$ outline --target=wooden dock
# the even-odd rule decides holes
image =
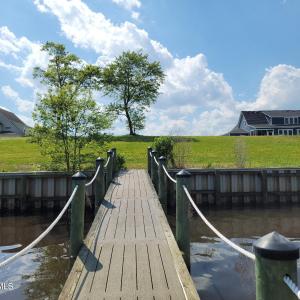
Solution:
[[[77,258],[60,296],[60,299],[129,299],[150,299],[154,300],[165,299],[200,299],[185,265],[173,235],[148,175],[145,170],[132,170],[120,173],[108,189],[105,199],[100,208]]]

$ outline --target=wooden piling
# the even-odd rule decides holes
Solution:
[[[160,202],[165,213],[166,215],[167,213],[167,182],[165,173],[162,167],[166,165],[166,159],[164,156],[160,156],[158,160],[159,160],[158,179],[158,193]]]
[[[114,151],[110,150],[108,151],[107,152],[107,160],[110,159],[110,160],[106,168],[107,173],[106,176],[106,188],[107,190],[111,182],[113,177],[112,170],[113,161],[111,160],[113,160],[112,155],[113,157],[113,152]]]
[[[190,192],[191,184],[190,185],[191,180],[191,173],[185,170],[182,170],[176,174],[176,233],[176,240],[178,244],[179,248],[183,253],[183,257],[188,269],[190,270],[190,242],[189,221],[189,202],[183,189],[184,184]]]
[[[151,155],[150,155],[152,151],[152,148],[150,147],[148,147],[147,152],[147,160],[148,164],[147,162],[148,173],[150,176],[151,178]]]
[[[272,232],[262,237],[254,243],[254,249],[256,258],[255,261],[256,289],[256,300],[292,300],[296,297],[284,282],[283,277],[287,274],[297,285],[297,260],[299,257],[299,246],[276,232]]]
[[[104,158],[100,158],[100,157],[96,159],[96,171],[100,166],[100,169],[97,176],[95,180],[95,200],[94,204],[95,212],[96,213],[102,202],[104,198],[105,192],[105,186],[104,167]]]
[[[157,151],[153,150],[151,152],[152,156],[151,161],[151,178],[154,186],[157,192],[158,188],[158,170],[154,157],[155,159],[157,155]]]
[[[73,190],[77,185],[78,188],[74,198],[71,204],[71,219],[70,242],[70,253],[71,257],[76,257],[81,247],[83,242],[84,232],[84,225],[85,203],[85,185],[86,177],[83,173],[79,172],[72,176],[72,186]]]

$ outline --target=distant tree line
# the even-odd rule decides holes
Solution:
[[[130,136],[145,128],[146,113],[150,107],[157,99],[160,87],[165,77],[159,62],[150,62],[148,56],[140,51],[135,52],[131,51],[124,52],[104,67],[88,64],[74,54],[67,52],[64,45],[52,42],[47,42],[42,47],[42,51],[48,52],[49,60],[48,66],[44,69],[39,67],[34,68],[33,76],[38,79],[46,88],[46,92],[38,95],[38,100],[33,113],[35,125],[30,134],[31,140],[39,145],[42,153],[47,159],[47,168],[58,170],[76,171],[96,157],[103,146],[109,141],[109,136],[103,132],[112,126],[114,120],[120,116],[124,116]],[[111,99],[111,103],[105,107],[98,104],[93,97],[96,90]]]

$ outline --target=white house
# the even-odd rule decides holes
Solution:
[[[0,135],[3,134],[11,134],[20,136],[24,136],[26,132],[26,131],[29,127],[20,119],[13,113],[4,109],[0,108]]]

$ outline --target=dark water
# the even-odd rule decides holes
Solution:
[[[68,275],[71,263],[68,252],[69,227],[66,215],[43,240],[34,248],[24,255],[2,269],[0,269],[0,299],[12,299],[16,300],[27,299],[57,299]],[[1,261],[19,251],[30,243],[47,228],[50,223],[55,219],[56,214],[16,216],[0,216],[0,259]],[[86,232],[91,222],[92,217],[89,213],[86,217]]]
[[[192,237],[191,257],[192,263],[191,270],[193,279],[196,284],[201,300],[249,300],[255,299],[255,289],[254,262],[248,258],[240,254],[225,244],[211,232],[209,228],[201,221],[199,217],[193,216],[191,225],[192,231]],[[220,210],[214,210],[204,211],[207,217],[222,233],[247,250],[252,251],[252,243],[258,238],[275,230],[287,237],[291,238],[296,242],[300,242],[300,207],[282,208],[260,208]],[[298,274],[300,267],[298,265]]]
[[[194,216],[191,221],[192,235],[192,265],[191,272],[202,300],[233,300],[238,299],[249,300],[255,299],[254,272],[254,262],[233,250],[218,239],[198,217]],[[14,299],[18,300],[29,299],[57,299],[60,292],[68,275],[71,262],[68,256],[68,242],[69,234],[67,220],[65,217],[39,245],[17,260],[0,271],[0,283],[12,284],[14,288],[4,290],[0,288],[0,299]],[[246,249],[251,250],[253,241],[260,237],[274,230],[296,241],[300,241],[300,207],[282,207],[268,209],[262,208],[218,210],[205,211],[205,215],[221,232]],[[55,219],[56,213],[46,215],[24,216],[0,216],[0,257],[1,261],[26,246],[40,234]],[[89,214],[86,218],[86,231],[93,217]],[[174,216],[169,218],[170,223],[174,225]]]

